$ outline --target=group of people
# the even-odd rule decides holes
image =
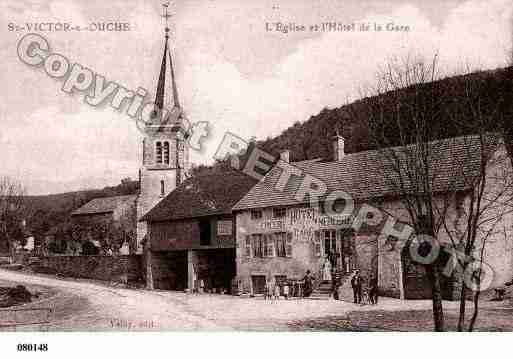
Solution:
[[[356,270],[353,275],[351,279],[351,286],[353,290],[354,303],[359,304],[363,304],[361,303],[367,301],[371,304],[377,304],[378,300],[378,283],[376,275],[371,275],[366,287],[364,287],[365,282],[363,278],[360,274],[359,270]]]
[[[367,302],[371,304],[378,304],[378,283],[377,278],[374,274],[370,276],[369,280],[367,281],[361,276],[359,270],[356,270],[351,277],[351,286],[353,290],[354,303],[359,304],[364,304]],[[276,280],[270,279],[266,281],[265,299],[278,299],[282,296],[286,299],[291,298],[290,286],[286,281],[280,284]],[[305,297],[309,297],[313,291],[314,278],[310,270],[307,270],[305,276],[303,277],[302,296]],[[327,277],[325,273],[323,273],[323,281]]]
[[[281,295],[281,288],[283,288],[283,296],[286,300],[289,299],[290,295],[290,287],[287,282],[284,282],[280,287],[280,284],[275,281],[271,280],[266,281],[265,299],[279,299]]]

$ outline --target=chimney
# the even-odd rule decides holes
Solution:
[[[280,160],[281,160],[288,163],[289,161],[290,163],[290,151],[288,150],[282,150],[284,151],[280,152]]]
[[[333,138],[334,161],[340,161],[345,155],[345,151],[344,147],[345,143],[345,139],[341,136],[337,134]]]

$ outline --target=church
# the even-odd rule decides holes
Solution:
[[[148,231],[146,223],[139,220],[184,181],[190,169],[189,150],[186,144],[188,136],[185,115],[180,103],[174,70],[173,60],[169,43],[170,29],[166,25],[164,40],[164,46],[160,70],[156,89],[155,100],[156,110],[144,124],[144,138],[142,144],[142,162],[139,172],[139,192],[136,196],[110,197],[92,200],[72,213],[72,219],[83,223],[87,222],[92,223],[97,221],[97,217],[102,217],[102,221],[117,219],[116,213],[122,210],[128,200],[135,211],[132,222],[127,225],[136,227],[135,243],[126,243],[121,251],[121,254],[142,254]],[[166,18],[170,16],[166,14]]]

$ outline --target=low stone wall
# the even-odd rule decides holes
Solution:
[[[126,255],[112,256],[98,255],[96,256],[53,256],[41,257],[37,264],[36,263],[31,267],[35,272],[48,273],[56,273],[70,277],[94,279],[124,283],[136,283],[143,282],[143,265],[141,255]]]

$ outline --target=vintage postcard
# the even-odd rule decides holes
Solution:
[[[513,332],[513,3],[509,0],[370,0],[282,0],[246,1],[224,0],[3,0],[1,6],[0,143],[0,354],[11,358],[31,351],[59,358],[69,341],[81,344],[78,355],[94,355],[109,337],[128,354],[138,341],[150,340],[155,351],[187,334],[254,332],[239,343],[219,338],[231,355],[239,357],[253,347],[252,355],[293,356],[330,355],[332,343],[358,343],[357,357],[382,355],[382,345],[368,346],[373,339],[392,340],[391,332]],[[219,344],[214,338],[191,354],[201,337],[191,337],[184,355],[203,356]],[[319,342],[302,351],[302,333],[320,332]],[[352,332],[367,332],[359,340]]]

